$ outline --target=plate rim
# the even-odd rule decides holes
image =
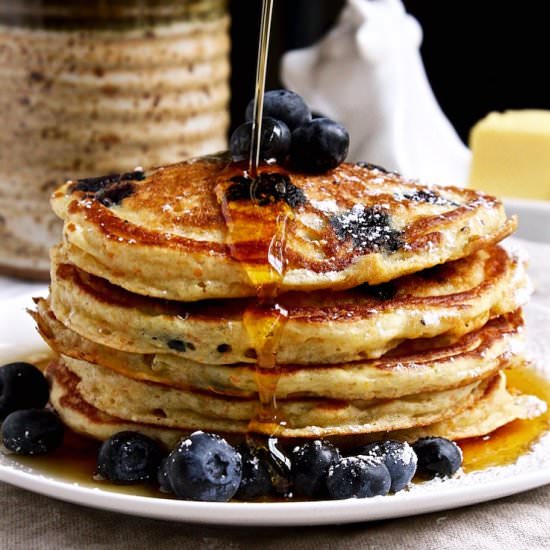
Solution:
[[[330,500],[303,502],[252,503],[242,502],[221,503],[188,501],[118,493],[100,488],[93,488],[57,479],[51,476],[22,470],[18,463],[6,464],[10,456],[4,456],[0,462],[0,481],[46,496],[78,505],[140,517],[206,525],[259,526],[295,526],[340,524],[390,519],[458,508],[501,498],[550,484],[550,470],[543,468],[513,476],[497,478],[481,484],[454,485],[440,492],[433,490],[422,492],[406,491],[393,495],[363,499]]]

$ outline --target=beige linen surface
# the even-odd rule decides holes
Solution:
[[[246,528],[206,527],[145,519],[91,509],[58,501],[0,483],[0,550],[91,549],[167,549],[172,550],[274,548],[293,550],[334,548],[349,549],[480,550],[527,550],[550,549],[550,485],[508,498],[464,508],[402,519],[336,526],[297,528]],[[531,257],[531,275],[536,287],[534,300],[545,309],[550,307],[550,246],[526,243]],[[545,322],[534,328],[537,336],[529,342],[538,356],[547,357],[550,343],[550,325]]]
[[[250,548],[296,550],[333,548],[342,549],[385,549],[444,550],[451,549],[470,550],[535,550],[550,548],[550,486],[489,503],[438,513],[386,521],[335,526],[298,528],[232,528],[224,527],[214,528],[173,523],[139,518],[85,508],[44,497],[0,483],[0,550],[91,549],[150,549],[189,550],[246,549]]]

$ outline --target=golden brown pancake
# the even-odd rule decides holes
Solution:
[[[291,398],[279,400],[277,404],[277,415],[283,423],[255,422],[258,412],[258,400],[225,396],[210,392],[189,391],[131,379],[99,365],[62,356],[50,370],[60,369],[68,371],[78,378],[76,387],[83,400],[105,413],[129,421],[184,430],[202,429],[206,431],[244,434],[250,431],[285,437],[321,437],[371,433],[416,427],[431,424],[451,417],[472,406],[482,397],[492,378],[484,379],[458,387],[437,392],[426,392],[403,396],[398,399],[360,400],[338,400],[315,398]]]
[[[264,373],[268,380],[277,380],[274,393],[277,400],[300,397],[321,397],[331,399],[394,399],[404,395],[445,390],[467,384],[492,375],[503,368],[523,361],[521,354],[523,348],[522,317],[519,311],[491,321],[481,328],[464,336],[452,344],[446,344],[444,339],[407,342],[380,359],[330,365],[286,365],[277,369],[277,374],[271,377]],[[257,399],[257,379],[255,366],[247,364],[223,365],[204,365],[174,355],[158,354],[137,354],[120,351],[97,344],[80,336],[60,323],[49,309],[46,300],[40,300],[34,317],[42,335],[50,347],[61,355],[103,366],[134,380],[157,383],[165,386],[189,391],[210,392],[220,395]]]
[[[374,432],[365,435],[353,434],[345,439],[354,443],[376,439],[398,439],[413,441],[422,436],[434,435],[457,439],[482,436],[518,418],[530,418],[539,414],[541,403],[528,396],[510,394],[505,388],[505,375],[501,374],[492,380],[474,405],[445,420],[421,427],[398,431],[382,432]],[[46,372],[51,384],[51,401],[66,425],[78,433],[102,440],[122,430],[136,430],[160,441],[168,448],[173,448],[181,438],[188,435],[193,429],[181,429],[123,419],[103,412],[83,398],[78,387],[79,379],[58,361],[54,361],[48,367]],[[235,438],[235,433],[223,432],[220,428],[219,433]],[[317,437],[313,430],[308,437]]]
[[[344,291],[289,292],[277,299],[289,316],[282,330],[277,355],[278,364],[306,364],[341,363],[379,357],[405,340],[444,336],[450,341],[483,326],[489,319],[514,311],[525,302],[529,294],[523,263],[497,246],[473,254],[469,257],[398,279],[389,284],[374,287],[364,286]],[[54,249],[52,255],[51,309],[62,323],[85,338],[118,350],[144,354],[171,354],[199,363],[210,364],[254,363],[256,359],[254,346],[243,320],[244,313],[255,299],[214,300],[191,303],[183,303],[140,296],[113,285],[104,279],[86,273],[72,264],[64,263],[67,259],[59,249]]]
[[[82,269],[138,294],[182,301],[257,295],[244,264],[234,258],[242,253],[254,262],[265,262],[268,254],[276,254],[282,273],[279,291],[350,288],[365,283],[376,285],[407,274],[463,257],[502,239],[514,230],[517,221],[506,217],[502,203],[495,198],[472,190],[453,187],[427,187],[393,174],[359,164],[343,164],[321,176],[290,172],[278,166],[261,166],[259,179],[252,181],[243,176],[244,165],[233,164],[226,156],[211,156],[160,168],[144,175],[136,172],[68,182],[53,194],[52,205],[57,215],[64,220],[64,252],[69,261]],[[228,245],[228,228],[221,208],[230,208],[242,228],[251,228]],[[276,248],[272,239],[276,231],[282,232]],[[251,188],[258,200],[252,205],[250,198]],[[277,220],[276,230],[265,221]]]

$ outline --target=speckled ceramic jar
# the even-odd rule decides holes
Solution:
[[[48,249],[60,236],[60,226],[50,210],[48,201],[51,190],[64,180],[167,163],[225,148],[228,122],[229,78],[229,24],[225,0],[94,0],[66,2],[59,0],[6,0],[0,3],[0,164],[0,272],[35,278],[46,278],[48,273]]]

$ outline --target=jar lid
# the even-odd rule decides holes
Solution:
[[[0,25],[19,26],[45,29],[60,30],[90,29],[103,30],[136,28],[178,21],[206,20],[218,18],[227,12],[227,0],[73,0],[69,2],[61,0],[4,0],[0,5]]]

